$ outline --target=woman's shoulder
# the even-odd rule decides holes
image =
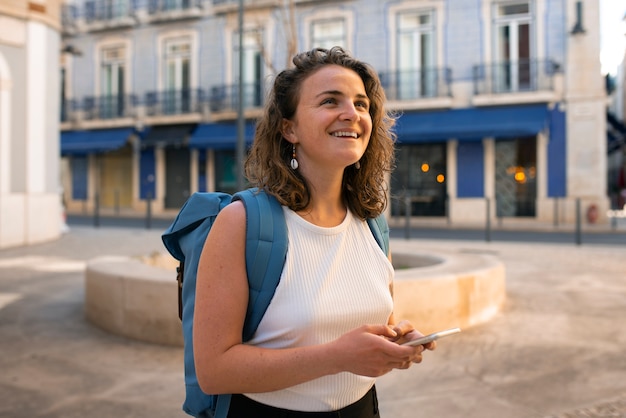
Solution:
[[[245,230],[246,220],[246,212],[245,207],[241,201],[233,201],[223,208],[220,211],[217,216],[211,229],[217,229],[227,234],[230,233],[234,233],[239,228]]]
[[[240,221],[245,218],[246,214],[245,206],[241,201],[237,200],[230,203],[223,208],[219,213],[218,218],[222,218],[223,221]]]

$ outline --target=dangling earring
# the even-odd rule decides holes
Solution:
[[[297,145],[293,144],[292,158],[290,163],[291,167],[293,170],[297,170],[299,166],[298,162],[296,158],[296,146]]]
[[[358,170],[362,167],[361,166],[360,161],[357,161],[354,165],[355,169]]]

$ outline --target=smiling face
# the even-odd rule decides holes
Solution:
[[[303,172],[316,173],[331,169],[341,170],[359,160],[367,148],[372,130],[372,121],[369,111],[370,103],[362,80],[358,74],[351,70],[338,65],[326,65],[305,79],[299,89],[299,100],[293,120],[283,120],[283,136],[290,142],[296,144],[296,152],[300,167]]]

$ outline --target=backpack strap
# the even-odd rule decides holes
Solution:
[[[278,285],[286,257],[288,243],[287,228],[282,207],[274,197],[261,190],[255,188],[242,191],[233,195],[233,201],[241,200],[246,210],[246,268],[249,285],[249,299],[243,333],[243,342],[251,339],[268,307]],[[229,410],[231,394],[218,395],[215,413],[215,418],[226,418]]]
[[[374,218],[368,218],[367,222],[374,237],[378,244],[387,256],[389,256],[389,227],[386,218],[382,212],[378,217]]]
[[[249,283],[250,293],[243,335],[244,342],[251,339],[259,324],[275,292],[285,262],[288,244],[287,228],[282,207],[276,198],[257,188],[242,191],[233,196],[233,200],[241,200],[246,208],[246,267]]]

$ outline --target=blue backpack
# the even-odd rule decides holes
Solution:
[[[181,262],[178,269],[179,317],[181,318],[184,342],[184,362],[186,393],[183,410],[194,417],[227,418],[231,395],[206,395],[200,388],[196,376],[193,352],[193,316],[195,304],[196,277],[199,259],[207,236],[219,211],[234,200],[241,200],[246,209],[246,267],[250,292],[242,338],[244,342],[252,338],[273,296],[281,275],[286,255],[288,243],[286,222],[281,204],[272,196],[255,188],[245,190],[233,195],[219,192],[206,192],[194,193],[183,206],[174,221],[162,236],[163,243],[171,255]],[[376,218],[368,220],[368,224],[379,246],[387,255],[389,248],[389,228],[383,214]]]

